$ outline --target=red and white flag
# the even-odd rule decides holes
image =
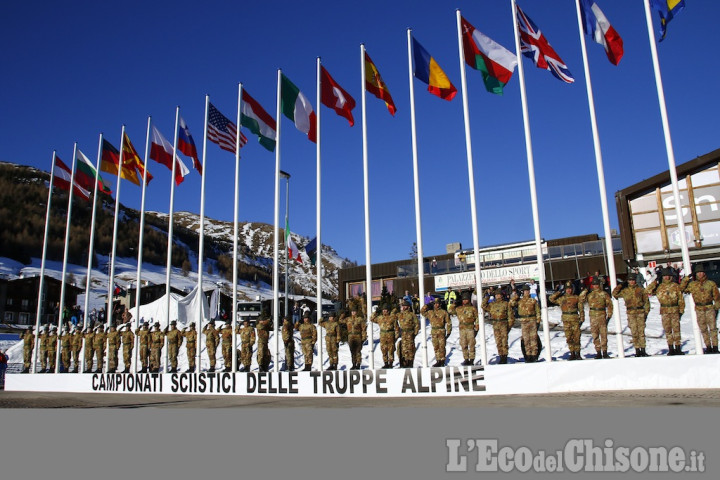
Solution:
[[[161,134],[157,128],[153,125],[152,128],[152,138],[151,143],[150,158],[163,165],[172,171],[173,153],[173,145]],[[176,160],[175,175],[175,182],[177,186],[183,181],[185,176],[189,174],[189,169],[182,161],[179,156],[175,156]]]
[[[336,111],[337,114],[345,118],[349,121],[350,126],[354,126],[354,120],[352,112],[356,105],[355,101],[350,94],[343,89],[330,75],[325,68],[321,65],[321,100],[322,104]]]
[[[53,184],[63,190],[70,191],[70,185],[73,184],[73,193],[81,198],[90,201],[90,191],[89,191],[81,186],[75,181],[73,181],[72,174],[72,170],[57,156],[55,162],[55,167],[53,172],[54,176]]]
[[[604,47],[608,58],[612,64],[617,66],[624,53],[623,40],[605,16],[602,11],[594,0],[580,0],[582,18],[585,33],[591,36],[596,42]]]

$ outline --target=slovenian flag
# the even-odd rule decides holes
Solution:
[[[413,38],[412,41],[412,46],[414,62],[414,76],[428,85],[428,91],[433,94],[443,99],[450,101],[455,97],[457,90],[432,56]]]
[[[477,30],[462,16],[461,21],[464,57],[467,64],[474,69],[481,71],[487,91],[491,93],[502,95],[504,86],[508,83],[517,65],[517,57],[505,48]]]
[[[617,66],[623,55],[623,40],[610,23],[594,0],[581,0],[580,4],[585,34],[590,35],[596,42],[604,47],[608,58],[612,64]]]
[[[178,134],[178,150],[185,155],[193,160],[194,167],[202,176],[202,164],[199,162],[197,150],[192,136],[187,125],[182,117],[179,117]]]

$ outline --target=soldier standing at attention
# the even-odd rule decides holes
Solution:
[[[456,315],[458,319],[460,339],[460,344],[464,359],[463,365],[468,366],[474,364],[475,358],[475,337],[479,329],[479,318],[477,309],[470,304],[471,296],[468,292],[462,293],[462,302],[461,306],[451,305],[448,313]]]
[[[257,354],[257,359],[259,366],[259,370],[262,372],[268,372],[271,358],[269,348],[269,336],[274,327],[273,323],[270,317],[266,312],[260,318],[256,326],[258,343]]]
[[[346,321],[348,333],[348,344],[350,349],[352,365],[352,369],[358,370],[361,368],[362,358],[362,346],[367,337],[367,327],[365,319],[357,315],[358,311],[357,307],[353,306],[351,312],[351,316]]]
[[[33,326],[24,331],[20,338],[23,340],[23,368],[22,373],[29,373],[30,368],[32,363],[32,355],[34,348],[35,336]]]
[[[660,312],[664,331],[666,335],[668,346],[668,356],[679,355],[684,355],[681,349],[681,341],[680,318],[685,309],[685,304],[683,295],[680,286],[673,280],[674,276],[672,270],[666,267],[662,271],[662,283],[658,286],[656,278],[645,290],[647,295],[655,294],[660,304]]]
[[[50,326],[48,335],[46,339],[46,344],[48,363],[47,369],[47,373],[55,373],[56,363],[56,359],[58,343],[57,328],[55,325]]]
[[[285,357],[286,369],[289,371],[294,371],[294,358],[295,350],[294,329],[289,316],[285,316],[283,319],[283,324],[281,330],[281,334],[285,349]],[[306,314],[309,318],[309,312],[305,312],[302,317],[304,318]]]
[[[72,356],[72,362],[74,363],[74,367],[73,372],[78,373],[80,369],[80,353],[82,349],[83,341],[83,334],[79,326],[73,329],[73,334],[71,342]]]
[[[168,350],[169,362],[171,367],[168,373],[177,373],[177,361],[179,350],[183,340],[183,335],[177,328],[177,321],[173,319],[170,323],[169,330],[165,334],[168,341]]]
[[[582,360],[581,349],[581,339],[580,328],[584,320],[584,310],[583,305],[580,300],[580,296],[573,293],[573,285],[571,281],[566,281],[564,288],[564,293],[561,291],[556,292],[549,297],[549,302],[560,306],[562,313],[561,317],[570,354],[569,360]],[[584,289],[582,293],[586,292]]]
[[[143,321],[142,326],[135,332],[138,338],[139,344],[139,350],[140,362],[142,367],[139,373],[147,373],[149,368],[149,358],[150,334],[148,325],[147,321]]]
[[[130,373],[130,370],[132,362],[132,355],[134,347],[135,337],[132,331],[130,321],[121,327],[121,337],[123,348],[123,356],[124,368],[123,373]]]
[[[232,320],[228,319],[225,322],[225,323],[221,329],[220,334],[222,346],[222,354],[224,361],[224,372],[230,372],[232,365],[232,348],[233,338],[234,334],[232,328]]]
[[[102,325],[98,325],[95,329],[93,337],[93,350],[95,355],[96,361],[96,368],[95,373],[102,373],[103,368],[104,364],[105,346],[106,342],[106,335],[103,329]]]
[[[396,336],[399,332],[399,328],[396,316],[389,313],[389,306],[385,304],[381,306],[382,314],[374,313],[371,318],[372,322],[379,325],[380,330],[379,337],[379,341],[384,362],[383,369],[392,369],[394,361]]]
[[[61,357],[62,369],[65,373],[70,373],[70,366],[72,346],[72,334],[68,331],[67,327],[63,327],[60,338]]]
[[[591,281],[591,292],[581,292],[580,299],[582,309],[584,303],[588,303],[590,310],[589,314],[590,318],[590,326],[596,353],[595,359],[610,358],[607,349],[607,325],[613,313],[613,307],[610,295],[602,289],[603,280],[597,276]]]
[[[206,335],[206,347],[210,365],[209,372],[215,372],[216,362],[217,348],[220,338],[219,332],[215,329],[215,324],[214,320],[210,320],[204,328],[202,332]]]
[[[325,338],[326,348],[329,360],[329,365],[327,370],[336,370],[338,362],[338,354],[340,331],[340,325],[336,318],[336,314],[334,312],[330,312],[327,319],[322,319],[319,324],[326,330]]]
[[[88,373],[92,371],[93,364],[94,342],[94,331],[88,325],[85,330],[84,336],[84,358],[85,364],[84,373]]]
[[[644,288],[637,284],[637,276],[634,274],[629,274],[627,281],[627,285],[623,289],[623,284],[619,283],[612,292],[612,296],[617,299],[623,298],[625,303],[627,319],[631,332],[633,345],[635,349],[635,357],[644,357],[648,356],[645,351],[646,346],[645,335],[645,330],[646,320],[650,310],[650,304]]]
[[[310,313],[306,311],[303,315],[303,323],[297,326],[296,329],[300,332],[301,342],[305,363],[304,371],[311,371],[315,344],[317,341],[317,329],[310,321]],[[285,319],[289,322],[289,319]]]
[[[47,369],[47,348],[48,326],[40,326],[40,332],[38,337],[39,349],[40,373],[46,373]]]
[[[256,338],[255,328],[250,324],[250,320],[246,318],[243,322],[242,326],[238,325],[237,332],[240,336],[241,344],[241,360],[242,366],[239,371],[244,372],[249,372],[251,367],[253,345],[255,344]],[[291,363],[288,367],[291,372],[295,366]]]
[[[537,361],[539,355],[537,342],[538,334],[537,326],[541,321],[541,314],[538,302],[530,296],[530,286],[526,284],[522,286],[522,298],[515,298],[510,302],[512,307],[517,307],[517,318],[520,319],[522,332],[522,339],[524,343],[527,354],[526,363],[533,363]]]
[[[415,338],[419,331],[419,322],[417,316],[410,310],[411,306],[410,302],[404,301],[400,311],[397,315],[397,321],[401,340],[402,358],[401,368],[411,368],[413,367],[416,350],[415,343]]]
[[[110,324],[109,331],[107,334],[108,349],[109,361],[109,366],[108,373],[114,373],[117,371],[118,363],[118,353],[120,345],[120,335],[116,328],[114,324]]]
[[[698,325],[702,335],[705,346],[704,352],[707,354],[718,354],[718,346],[717,311],[720,308],[720,293],[715,282],[708,279],[706,274],[702,265],[696,264],[694,269],[695,271],[695,280],[691,281],[691,276],[686,276],[681,282],[680,287],[683,291],[691,294],[694,301]]]
[[[514,312],[509,303],[504,298],[499,288],[494,295],[494,301],[490,302],[490,295],[487,291],[483,297],[481,305],[483,310],[488,312],[493,325],[493,330],[499,357],[498,364],[507,364],[508,354],[509,354],[508,345],[508,338],[509,330],[514,323]]]
[[[431,337],[436,359],[436,363],[432,367],[441,367],[445,366],[446,350],[446,339],[451,334],[452,325],[447,311],[441,308],[441,303],[439,298],[435,298],[433,302],[433,310],[429,310],[428,304],[424,305],[419,312],[429,320],[431,327]]]
[[[159,372],[161,361],[161,352],[163,347],[165,334],[160,328],[160,323],[156,321],[150,333],[150,372],[155,373]]]
[[[191,322],[184,330],[182,334],[185,340],[186,348],[186,352],[188,364],[188,369],[185,373],[191,373],[195,371],[195,358],[197,345],[196,342],[197,337],[196,326],[195,322]]]

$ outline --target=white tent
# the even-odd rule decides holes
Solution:
[[[198,302],[202,300],[202,317],[207,322],[209,309],[207,298],[204,294],[199,295],[197,285],[187,296],[183,297],[175,293],[171,293],[169,312],[168,316],[168,309],[167,294],[151,303],[139,306],[140,314],[136,315],[136,308],[131,308],[129,311],[133,319],[133,325],[137,327],[137,319],[143,319],[151,325],[156,322],[160,323],[161,328],[168,327],[168,321],[177,320],[178,328],[182,328],[193,322],[198,323]]]

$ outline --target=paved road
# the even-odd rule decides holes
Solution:
[[[0,391],[0,408],[241,408],[245,407],[264,408],[312,407],[319,408],[386,407],[446,407],[450,404],[455,407],[616,407],[675,406],[708,407],[720,407],[720,389],[678,391],[670,390],[606,392],[470,397],[453,397],[451,403],[448,398],[408,398],[400,400],[393,398],[356,398],[258,397],[149,394],[130,394],[92,393],[88,394],[58,393],[15,392]]]

